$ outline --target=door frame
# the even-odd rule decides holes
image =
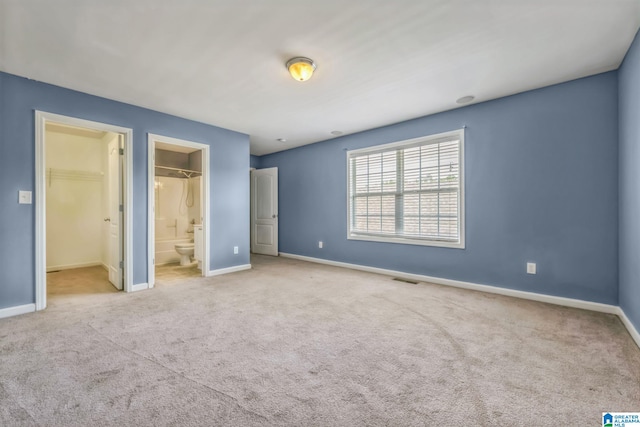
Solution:
[[[124,153],[123,158],[124,166],[121,179],[124,192],[123,199],[123,211],[124,223],[122,240],[123,244],[123,266],[124,292],[131,292],[133,288],[133,237],[132,230],[133,208],[133,185],[132,181],[133,171],[132,129],[43,111],[35,110],[35,231],[35,294],[36,310],[44,310],[47,304],[46,279],[46,139],[46,124],[50,122],[73,126],[89,128],[123,135]]]
[[[203,229],[203,244],[202,277],[209,276],[210,256],[210,181],[210,146],[207,144],[150,133],[148,133],[148,219],[148,236],[147,249],[148,259],[147,263],[148,267],[148,280],[149,288],[153,288],[155,284],[155,148],[156,142],[177,146],[191,148],[195,150],[202,150],[202,167],[201,190],[201,198],[203,217],[202,225]]]

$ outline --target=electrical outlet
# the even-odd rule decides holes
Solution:
[[[238,254],[239,253],[239,249],[238,246],[234,246],[234,249],[233,247],[234,254]]]
[[[527,274],[531,274],[535,275],[537,272],[537,267],[536,263],[527,262],[526,267]]]
[[[321,250],[323,247],[323,242],[321,241],[318,242],[318,246]]]

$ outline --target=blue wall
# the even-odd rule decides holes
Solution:
[[[280,251],[289,253],[540,293],[617,305],[618,269],[618,121],[617,72],[599,75],[446,112],[261,157],[260,167],[279,167]],[[465,146],[466,178],[466,250],[346,240],[346,150],[359,148],[458,129],[467,125]],[[526,261],[538,262],[538,275],[526,275]],[[318,249],[318,240],[324,241],[324,249]]]
[[[250,167],[253,168],[259,169],[260,167],[260,158],[259,156],[251,155],[250,158]]]
[[[627,54],[619,72],[619,103],[620,131],[619,148],[620,226],[619,231],[620,241],[619,254],[620,258],[619,271],[620,276],[619,289],[619,301],[628,318],[634,323],[636,329],[640,330],[640,264],[639,260],[640,252],[640,35],[637,35]]]
[[[17,205],[17,190],[35,190],[35,158],[34,109],[116,125],[133,129],[133,256],[134,260],[133,273],[134,283],[147,283],[147,132],[209,144],[211,157],[211,270],[249,263],[249,180],[247,172],[249,168],[249,139],[246,135],[133,106],[6,74],[0,73],[0,238],[0,308],[35,303],[35,205]],[[233,255],[233,246],[239,246],[240,255]]]

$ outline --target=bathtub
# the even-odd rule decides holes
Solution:
[[[157,239],[155,242],[155,265],[159,265],[171,263],[176,263],[180,262],[180,256],[175,250],[175,245],[179,243],[193,243],[193,239],[188,237],[183,238],[173,239]]]

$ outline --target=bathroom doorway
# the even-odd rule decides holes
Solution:
[[[148,134],[149,173],[148,242],[149,268],[148,276],[150,289],[155,285],[157,277],[165,280],[207,276],[209,271],[209,170],[209,145],[152,134]]]
[[[72,294],[100,293],[131,290],[131,256],[130,185],[129,180],[131,130],[110,125],[36,111],[36,310],[44,309],[47,304],[47,296],[60,297]]]

